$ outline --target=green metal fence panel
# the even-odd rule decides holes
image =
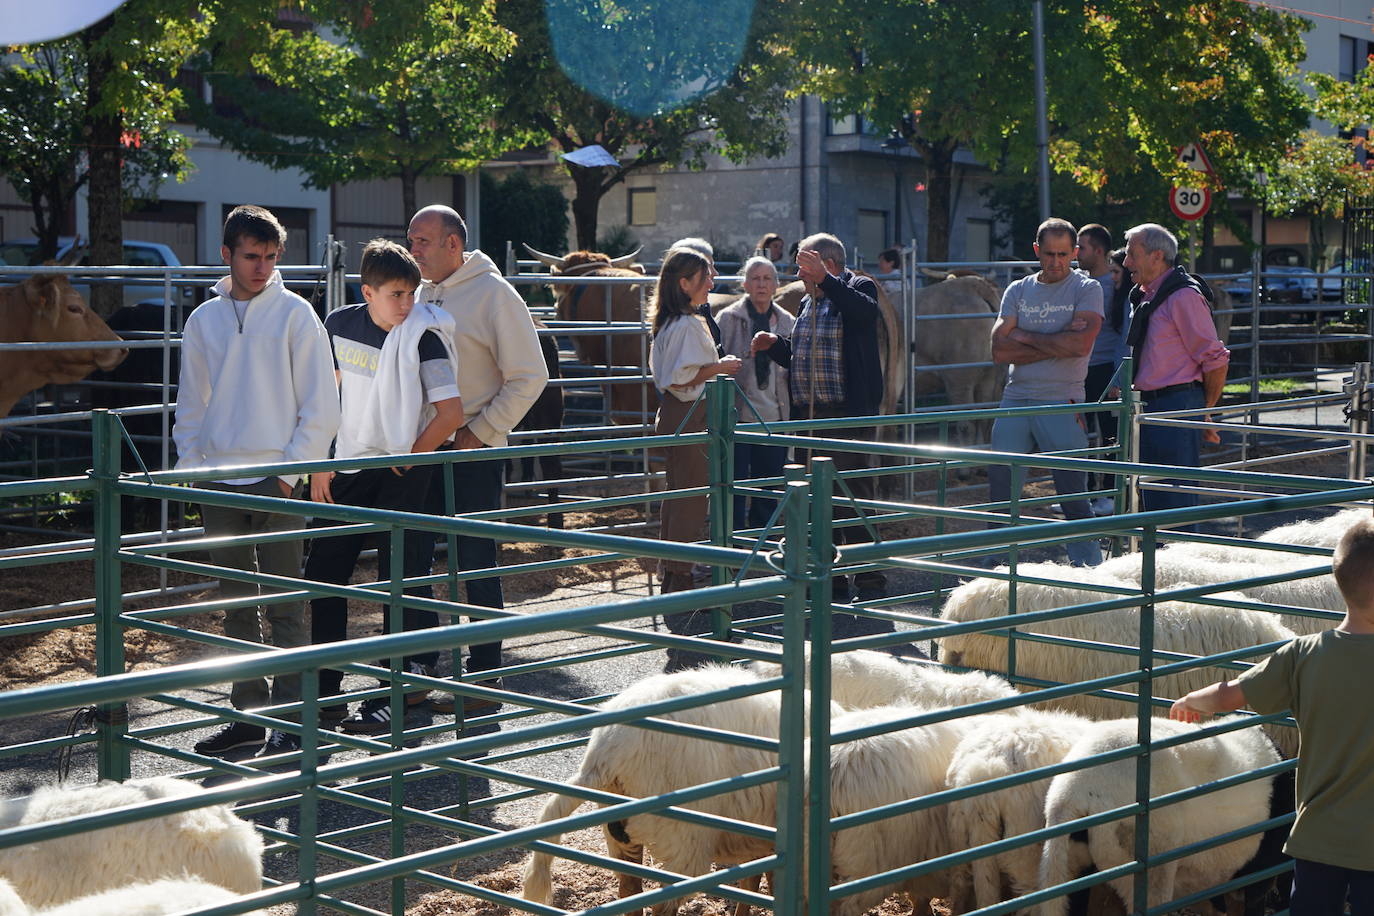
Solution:
[[[1197,796],[1150,797],[1151,753],[1180,742],[1153,736],[1154,682],[1178,671],[1213,665],[1238,667],[1272,646],[1238,648],[1199,658],[1154,650],[1154,604],[1182,598],[1255,612],[1323,613],[1216,596],[1236,583],[1176,589],[1155,588],[1156,548],[1190,538],[1224,545],[1229,539],[1159,530],[1176,525],[1277,511],[1302,510],[1374,498],[1374,486],[1336,479],[1208,469],[1162,469],[1085,455],[1009,455],[938,445],[834,440],[823,434],[855,420],[737,425],[733,382],[708,384],[708,433],[485,450],[482,459],[693,443],[709,448],[711,477],[706,487],[662,495],[669,500],[707,491],[713,504],[707,544],[679,544],[598,532],[555,531],[516,522],[520,509],[453,519],[453,467],[473,458],[457,452],[411,457],[442,466],[449,518],[343,506],[314,507],[330,523],[390,533],[392,577],[386,582],[335,587],[292,578],[229,571],[190,557],[216,540],[144,545],[121,543],[119,504],[128,495],[187,501],[186,483],[215,478],[216,470],[119,476],[119,419],[96,412],[94,469],[87,478],[0,485],[0,496],[77,487],[94,491],[98,522],[94,546],[65,552],[94,562],[96,594],[93,612],[51,623],[96,624],[98,678],[0,693],[0,721],[93,704],[99,711],[94,732],[0,747],[3,757],[96,743],[99,775],[120,780],[138,772],[134,763],[154,754],[196,775],[249,777],[196,798],[29,827],[0,829],[0,849],[208,804],[232,803],[247,813],[294,812],[295,828],[263,827],[273,844],[295,856],[291,880],[216,913],[291,899],[306,913],[325,905],[346,912],[380,912],[342,898],[359,885],[382,882],[388,912],[402,913],[415,881],[534,913],[562,912],[440,872],[440,867],[498,850],[553,852],[574,862],[667,883],[596,911],[622,912],[699,890],[763,906],[768,897],[724,885],[771,870],[773,912],[821,914],[843,896],[1125,817],[1132,818],[1132,862],[984,910],[995,915],[1121,876],[1134,876],[1133,910],[1146,913],[1149,870],[1225,837],[1151,855],[1150,812]],[[1059,765],[830,820],[830,748],[889,730],[962,719],[1086,693],[1114,696],[1134,706],[1138,744],[1116,755]],[[437,531],[451,546],[461,534],[595,551],[595,558],[649,557],[711,566],[711,588],[531,614],[492,612],[485,620],[401,633],[404,610],[423,607],[453,618],[467,610],[453,602],[405,595],[417,581],[457,584],[487,571],[449,572],[406,583],[402,558],[407,531]],[[1015,645],[1032,643],[1135,657],[1130,671],[1063,684],[1019,677],[1033,692],[921,714],[909,720],[832,734],[829,710],[832,653],[977,632],[1006,637],[1009,674],[1016,679]],[[781,676],[744,689],[671,699],[633,710],[600,710],[604,693],[573,702],[406,672],[402,659],[420,651],[566,631],[609,641],[594,651],[501,669],[519,673],[610,661],[671,646],[781,664]],[[832,887],[829,849],[836,831],[1132,756],[1137,764],[1133,805]],[[1167,470],[1170,476],[1273,493],[1225,505],[1060,522],[1037,518],[1044,497],[973,509],[854,498],[845,479],[932,473],[943,498],[949,471],[993,463],[1117,473],[1119,506],[1125,505],[1127,476]],[[235,602],[207,601],[125,612],[121,588],[128,565],[237,578],[274,591],[269,602],[332,594],[382,607],[394,633],[333,644],[267,651],[179,625],[185,613],[235,606]],[[644,799],[623,798],[521,770],[536,755],[580,749],[588,729],[618,722],[767,750],[777,755],[777,767]],[[672,820],[771,840],[774,856],[699,876],[681,876],[548,842],[548,837],[651,811]],[[1019,572],[1017,554],[1087,536],[1137,541],[1144,556],[1139,590],[1101,587],[1099,601],[1045,611],[1024,612],[1014,604],[1017,583],[1061,584]],[[205,758],[175,746],[171,739],[192,727],[240,720],[300,734],[301,750],[282,759],[290,770]],[[892,634],[834,640],[831,575],[868,568],[919,571],[934,581],[930,589],[842,609],[898,626]],[[352,692],[349,698],[386,697],[393,712],[389,734],[369,737],[321,732],[315,673],[326,667],[379,678],[385,686]],[[750,442],[857,450],[901,465],[837,474],[829,458],[760,482],[734,480],[733,446]],[[675,711],[776,689],[781,709],[778,739],[739,735],[663,719]],[[289,671],[304,674],[301,702],[242,713],[178,695],[179,691]],[[124,672],[124,633],[138,628],[232,649],[230,657],[129,674]],[[1093,645],[1032,631],[1038,623],[1129,607],[1141,608],[1136,647]],[[937,613],[958,576],[1004,577],[1012,583],[1006,616],[968,623],[944,622]],[[506,711],[469,721],[408,727],[404,694],[433,688],[456,695],[503,699]],[[498,829],[476,819],[477,813],[544,792],[565,794],[603,806],[547,824]],[[692,810],[692,802],[756,784],[777,787],[777,824],[757,826]],[[730,508],[733,494],[782,485],[774,521],[761,532],[737,533]],[[700,607],[717,607],[710,632],[688,637],[643,632],[626,622]],[[458,779],[450,803],[429,811],[408,803],[412,787],[444,774]],[[267,511],[300,510],[287,501],[197,489],[195,500]],[[1313,563],[1245,581],[1248,585],[1325,573],[1327,550],[1310,547],[1289,552]],[[122,710],[148,701],[190,717],[171,724],[129,726]],[[871,543],[834,547],[836,504],[857,512],[840,524],[883,534]],[[386,466],[385,459],[259,466],[239,474]],[[369,820],[321,834],[321,804],[348,804]],[[419,852],[406,850],[407,830],[419,826],[451,831],[457,841]],[[944,438],[955,414],[874,418],[873,426],[933,425]],[[1283,719],[1275,716],[1230,720],[1198,731],[1196,741]],[[873,526],[934,518],[934,534],[890,536]],[[1007,551],[1014,564],[1005,572],[961,565],[967,558]],[[777,613],[754,620],[733,620],[728,608],[766,601]],[[470,777],[508,783],[512,790],[477,799],[467,789]],[[644,500],[638,494],[592,501],[606,509]],[[949,527],[1000,519],[1010,527],[957,531]],[[48,553],[21,555],[9,568],[47,563]],[[0,636],[34,631],[0,619]],[[376,853],[354,847],[371,836],[382,838]],[[562,560],[526,564],[515,569],[556,569]],[[1127,415],[1138,407],[1129,396],[1113,408]],[[1117,457],[1131,453],[1128,421]],[[315,537],[329,528],[267,537]],[[327,859],[345,870],[322,874]],[[1221,889],[1241,885],[1218,875]]]

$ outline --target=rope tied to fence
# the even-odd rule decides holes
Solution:
[[[80,706],[69,719],[66,731],[66,737],[74,737],[79,734],[95,734],[95,727],[97,719],[97,706]],[[69,743],[60,748],[57,752],[56,766],[59,783],[65,783],[69,776],[75,744]]]

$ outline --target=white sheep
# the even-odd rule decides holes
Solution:
[[[1273,777],[1245,782],[1198,799],[1151,810],[1149,854],[1158,854],[1262,822],[1269,816]],[[1281,758],[1260,730],[1250,728],[1209,737],[1150,754],[1151,797],[1157,797],[1270,765]],[[1045,825],[1056,825],[1135,803],[1136,758],[1129,758],[1054,777],[1046,794]],[[1045,843],[1040,872],[1041,887],[1045,889],[1091,873],[1134,861],[1132,818],[1123,819],[1051,839]],[[1261,834],[1254,835],[1149,869],[1148,904],[1152,908],[1223,882],[1245,865],[1260,847]],[[1065,759],[1077,760],[1135,745],[1137,722],[1129,720],[1098,724],[1076,743]],[[1195,726],[1164,720],[1155,720],[1152,733],[1155,740],[1195,730]],[[1112,880],[1109,885],[1130,910],[1133,875]],[[1069,909],[1066,895],[1042,904],[1041,916],[1061,916]]]
[[[30,908],[50,908],[81,895],[122,887],[137,881],[189,875],[240,894],[262,889],[262,839],[251,825],[235,816],[226,805],[213,805],[189,811],[10,848],[0,853],[0,875]],[[72,788],[54,787],[42,788],[29,797],[0,802],[0,828],[23,826],[159,800],[193,796],[203,791],[193,784],[169,777]]]
[[[571,781],[572,785],[634,797],[646,797],[777,766],[777,755],[762,750],[637,727],[627,723],[599,727],[592,732],[581,767]],[[637,863],[646,849],[664,869],[688,876],[705,874],[713,862],[720,865],[739,864],[774,853],[772,843],[728,831],[652,815],[639,815],[605,825],[604,832],[609,853],[616,858]],[[648,678],[603,704],[602,709],[615,710],[757,682],[757,675],[743,667],[709,666]],[[763,737],[779,737],[781,694],[773,692],[662,714],[659,718]],[[770,783],[690,802],[682,807],[766,826],[776,825],[777,784]],[[525,868],[523,890],[524,898],[547,904],[551,894],[552,855],[536,851]],[[538,818],[540,823],[570,816],[584,802],[571,796],[554,795]],[[677,912],[681,899],[654,905],[653,916],[669,916]],[[636,878],[620,877],[621,897],[636,893],[642,885]],[[832,716],[842,711],[832,705]]]
[[[949,788],[960,788],[1060,763],[1079,739],[1095,724],[1091,720],[1070,713],[1023,709],[1014,714],[1000,714],[976,717],[954,752],[945,778]],[[1044,827],[1044,804],[1049,778],[952,802],[948,807],[950,844],[953,849],[967,849],[1032,832]],[[1040,844],[1029,844],[1020,848],[983,858],[953,870],[949,902],[954,913],[990,906],[1005,899],[1001,888],[1008,886],[1016,897],[1037,889],[1041,849]]]
[[[5,888],[13,895],[12,888],[0,880],[0,916],[165,916],[189,910],[231,903],[239,896],[217,885],[190,877],[141,882],[86,896],[49,909],[31,910],[15,895],[7,898]],[[253,910],[243,916],[265,916],[265,910]]]
[[[1369,517],[1370,509],[1366,507],[1344,510],[1322,518],[1300,520],[1269,529],[1254,536],[1253,541],[1269,544],[1334,548],[1346,530],[1359,519]],[[1160,563],[1167,562],[1162,558],[1167,555],[1170,561],[1183,558],[1196,558],[1225,563],[1241,562],[1248,563],[1285,562],[1298,558],[1294,555],[1272,550],[1198,542],[1172,542],[1160,546]],[[1307,554],[1306,559],[1310,561],[1320,559]]]
[[[960,673],[949,671],[932,662],[901,660],[887,653],[868,650],[857,650],[831,655],[831,699],[847,710],[867,709],[894,704],[905,704],[938,708],[946,708],[1013,696],[1017,693],[1007,680],[981,672]],[[780,676],[780,665],[769,662],[755,662],[750,665],[763,679]],[[804,673],[809,687],[810,681],[809,663]]]
[[[833,746],[831,753],[831,819],[943,791],[948,765],[971,720],[956,719],[925,726],[901,729]],[[831,834],[831,866],[835,883],[847,882],[954,852],[950,842],[945,806],[905,813]],[[842,897],[831,907],[832,916],[857,916],[880,904],[895,888],[906,892],[911,899],[914,913],[928,913],[930,898],[947,897],[952,877],[947,870]],[[930,710],[913,706],[889,706],[847,713],[831,723],[835,732],[916,715]]]
[[[19,897],[12,885],[6,880],[0,877],[0,916],[29,916],[30,910]]]
[[[1296,634],[1272,615],[1183,602],[1160,602],[1154,607],[1154,646],[1157,651],[1202,656],[1253,646],[1291,640]],[[1062,683],[1100,678],[1137,669],[1138,662],[1134,655],[1021,640],[1016,643],[1016,674]],[[1019,626],[1018,631],[1058,636],[1117,646],[1139,645],[1140,608],[1133,606]],[[952,590],[942,614],[947,622],[965,622],[994,619],[1008,614],[1009,582],[978,578]],[[1008,643],[1005,635],[974,633],[941,639],[941,660],[948,664],[1001,672],[1007,669]],[[1110,593],[1018,581],[1015,601],[1017,612],[1043,611],[1110,599]],[[1211,666],[1191,669],[1156,679],[1151,686],[1155,696],[1174,698],[1235,674]],[[1019,567],[1020,573],[1033,577],[1066,579],[1133,589],[1139,586],[1124,579],[1111,579],[1099,570],[1066,567],[1056,564],[1026,564]],[[1117,718],[1130,710],[1119,700],[1081,694],[1048,702],[1057,708],[1099,719]],[[1271,731],[1289,757],[1296,753],[1296,733],[1290,728],[1276,725]],[[1121,684],[1115,690],[1135,694],[1136,684]],[[1234,593],[1218,593],[1217,598],[1238,598]],[[1165,715],[1168,710],[1157,708],[1156,715]]]
[[[1191,557],[1161,551],[1156,561],[1155,582],[1156,589],[1172,589],[1189,585],[1221,585],[1246,579],[1275,575],[1289,569],[1310,568],[1323,562],[1320,557],[1272,554],[1259,562],[1222,562],[1201,557]],[[1344,613],[1345,603],[1331,574],[1294,578],[1263,585],[1235,588],[1247,600],[1278,605],[1309,608]],[[1127,582],[1138,587],[1142,579],[1141,554],[1127,554],[1104,563],[1093,571],[1092,575]],[[1254,616],[1273,616],[1298,635],[1307,635],[1333,628],[1335,620],[1302,615],[1249,611]]]

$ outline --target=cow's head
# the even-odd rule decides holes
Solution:
[[[28,313],[28,328],[21,332],[19,339],[38,342],[117,341],[122,340],[90,307],[62,275],[32,275],[10,292],[21,297],[20,314]],[[110,370],[123,361],[130,352],[125,348],[45,351],[43,361],[50,381],[62,383],[79,381],[97,369]]]
[[[614,258],[603,253],[583,250],[571,252],[563,257],[552,255],[537,250],[526,244],[525,248],[532,256],[549,267],[552,273],[557,274],[566,273],[584,265],[594,264],[625,269],[634,269],[643,274],[643,268],[634,263],[641,249],[637,249],[629,254]]]

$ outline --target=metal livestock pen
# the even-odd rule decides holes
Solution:
[[[272,846],[267,890],[202,912],[221,916],[278,903],[295,903],[299,912],[402,913],[418,887],[540,914],[628,912],[698,890],[784,914],[820,914],[850,895],[1096,825],[1129,818],[1135,850],[1133,861],[978,911],[994,916],[1125,875],[1135,880],[1132,910],[1151,916],[1284,871],[1283,864],[1241,879],[1218,875],[1214,886],[1167,905],[1147,906],[1147,876],[1166,862],[1287,823],[1264,816],[1235,834],[1193,838],[1181,849],[1151,850],[1151,813],[1291,767],[1291,761],[1159,797],[1150,792],[1152,751],[1282,718],[1239,717],[1164,741],[1152,733],[1153,683],[1167,673],[1204,666],[1238,669],[1272,644],[1192,658],[1154,651],[1154,607],[1175,598],[1232,607],[1235,599],[1215,596],[1237,582],[1190,589],[1157,589],[1150,572],[1157,545],[1174,539],[1253,547],[1243,539],[1171,532],[1171,526],[1369,501],[1374,490],[1367,482],[1226,470],[1157,468],[1104,459],[1105,454],[1017,456],[942,446],[824,439],[824,430],[842,422],[738,423],[728,380],[708,384],[709,433],[622,437],[503,448],[482,457],[592,453],[698,443],[710,449],[711,538],[705,544],[682,544],[582,530],[555,531],[525,522],[548,507],[518,508],[458,518],[314,504],[309,512],[328,526],[265,536],[300,538],[345,531],[389,532],[397,571],[406,529],[547,545],[569,554],[501,568],[504,576],[646,556],[706,564],[713,570],[713,586],[669,595],[626,596],[528,613],[470,608],[451,599],[409,597],[402,578],[340,587],[223,569],[196,558],[206,539],[149,544],[121,538],[121,500],[126,496],[217,503],[299,514],[300,502],[185,489],[222,471],[120,473],[120,418],[102,411],[93,415],[94,470],[68,478],[0,483],[0,499],[55,492],[89,492],[98,512],[94,539],[5,552],[0,573],[87,562],[95,589],[94,605],[0,625],[0,639],[93,627],[98,678],[0,692],[4,768],[34,777],[56,751],[75,755],[79,779],[172,772],[194,779],[242,778],[197,797],[0,831],[0,849],[205,804],[232,803],[258,823]],[[1096,757],[831,817],[831,747],[874,735],[1085,693],[1114,698],[1137,724],[1137,745],[1109,756],[1136,761],[1135,801],[1122,808],[874,874],[832,882],[830,839],[841,831],[1106,762]],[[1030,640],[1133,659],[1118,675],[1060,684],[1020,676],[1009,648],[1009,677],[1032,691],[1005,699],[933,710],[877,726],[830,733],[830,655],[862,648],[900,647],[976,632],[1003,634],[1011,646]],[[235,642],[188,618],[235,603],[209,599],[125,610],[122,578],[141,567],[259,583],[269,603],[333,594],[382,610],[399,630],[404,607],[433,609],[454,625],[285,651]],[[938,616],[953,582],[972,576],[1018,576],[982,568],[978,559],[1008,551],[1021,555],[1089,536],[1139,542],[1147,561],[1139,590],[1084,604],[959,623]],[[1065,522],[1040,517],[1051,497],[1015,498],[1005,505],[945,500],[952,473],[993,463],[1179,477],[1228,493],[1233,503]],[[644,799],[573,787],[566,776],[588,729],[618,721],[775,754],[775,765]],[[648,812],[769,842],[774,853],[703,875],[676,875],[547,838]],[[617,678],[675,645],[735,660],[777,661],[782,674],[738,689],[694,695],[611,712],[599,708]],[[622,900],[566,907],[532,903],[482,878],[494,865],[534,850],[664,884]],[[394,711],[390,735],[367,737],[322,731],[312,674],[323,666],[378,677],[389,686],[353,688],[348,699],[388,696]],[[400,659],[411,652],[523,637],[527,648],[508,659],[502,690],[404,672]],[[733,445],[750,442],[859,451],[899,463],[839,474],[824,458],[772,480],[734,480]],[[186,732],[233,719],[300,733],[302,751],[275,758],[225,762],[188,751]],[[776,738],[674,724],[671,712],[776,691],[780,698]],[[1136,645],[1086,645],[1022,630],[1042,621],[1102,613],[1115,606],[1141,609]],[[286,671],[305,672],[302,702],[246,712],[224,709],[217,684]],[[405,693],[416,688],[500,699],[502,712],[452,723],[406,720]],[[228,653],[228,657],[127,672],[126,635],[155,634]],[[777,822],[760,824],[702,813],[692,803],[750,786],[776,786]],[[935,478],[933,502],[853,499],[847,480],[910,474]],[[829,586],[833,574],[883,568],[902,584],[886,599],[834,607]],[[762,489],[782,497],[772,522],[762,531],[733,531],[730,496]],[[528,801],[551,791],[603,806],[541,825],[528,815]],[[710,630],[678,637],[653,626],[655,615],[713,607]],[[891,632],[831,639],[839,612],[893,625]],[[259,467],[263,474],[386,465],[388,458]],[[93,706],[92,726],[57,735],[55,713]],[[831,547],[833,527],[864,526],[877,535],[871,543]],[[590,513],[644,501],[638,493],[583,500],[578,507]],[[872,425],[957,422],[952,413],[866,419]],[[457,582],[493,571],[448,572],[422,580],[457,593]],[[771,871],[770,895],[734,887],[732,882]],[[461,465],[465,453],[448,452],[407,458],[408,462]],[[1296,547],[1314,566],[1292,575],[1321,574],[1328,550]],[[540,674],[553,678],[553,691],[528,690]],[[1267,610],[1321,615],[1321,610],[1274,607]],[[693,495],[695,490],[656,494],[667,500]],[[457,623],[469,610],[489,619]],[[1246,601],[1237,613],[1265,612]],[[563,641],[594,636],[594,645]]]

